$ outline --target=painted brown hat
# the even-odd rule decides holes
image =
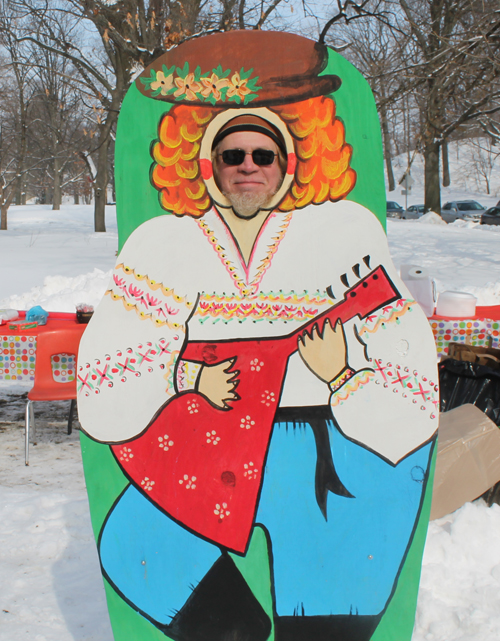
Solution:
[[[221,106],[236,108],[250,105],[254,107],[295,102],[331,93],[340,87],[341,81],[337,75],[319,75],[326,67],[328,60],[328,50],[326,46],[297,35],[281,32],[249,30],[224,32],[190,40],[167,52],[151,64],[136,80],[136,86],[144,96],[173,103]]]

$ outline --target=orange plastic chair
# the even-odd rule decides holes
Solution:
[[[30,429],[32,425],[34,436],[35,430],[34,412],[32,402],[37,401],[48,401],[71,400],[70,411],[68,422],[68,434],[71,434],[72,418],[76,401],[76,359],[81,337],[87,325],[70,322],[64,322],[63,327],[59,327],[40,332],[37,339],[34,386],[28,394],[25,417],[25,465],[29,465],[29,449]],[[59,382],[54,379],[52,370],[51,357],[60,354],[69,354],[75,356],[75,380],[68,382]]]

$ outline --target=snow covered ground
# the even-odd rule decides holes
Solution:
[[[65,434],[66,404],[38,404],[35,411],[38,418],[38,445],[31,448],[30,467],[23,466],[23,417],[26,387],[4,383],[0,388],[0,610],[0,641],[113,641],[90,523],[76,430],[70,437]],[[91,207],[65,205],[59,213],[42,206],[10,207],[8,232],[0,232],[0,306],[27,309],[37,303],[50,310],[73,311],[77,302],[96,304],[104,292],[118,246],[113,207],[107,208],[107,234],[94,234]],[[500,626],[500,507],[477,502],[431,524],[425,553],[417,619],[413,641],[498,641]],[[438,290],[459,290],[473,292],[482,304],[500,304],[500,228],[459,224],[443,225],[412,221],[388,221],[388,237],[395,264],[412,263],[426,268],[437,281]],[[500,194],[489,196],[454,191],[443,198],[474,197],[487,207],[496,203]],[[410,204],[422,202],[421,186],[416,185]],[[404,200],[390,193],[389,198],[404,204]]]

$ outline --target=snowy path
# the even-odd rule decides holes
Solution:
[[[20,390],[0,384],[0,592],[0,641],[112,641],[96,550],[90,525],[77,432],[68,437],[65,432],[66,404],[38,404],[36,411],[39,420],[38,445],[31,448],[30,467],[24,467],[23,417],[24,403]],[[0,232],[0,273],[10,275],[0,280],[0,307],[13,306],[23,310],[37,303],[55,311],[73,311],[77,302],[97,303],[105,290],[117,247],[116,223],[110,210],[107,234],[92,233],[92,208],[84,206],[67,206],[57,213],[42,207],[11,207],[9,232]],[[498,641],[500,626],[500,506],[488,508],[482,503],[468,504],[449,517],[431,524],[425,553],[416,626],[413,641]],[[388,237],[395,264],[412,263],[428,269],[441,291],[462,289],[476,294],[481,304],[500,304],[500,228],[434,225],[408,221],[388,221]]]

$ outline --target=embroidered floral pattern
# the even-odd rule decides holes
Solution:
[[[365,333],[371,334],[376,332],[381,328],[383,329],[386,324],[391,323],[400,324],[400,318],[408,312],[412,312],[412,308],[415,304],[415,301],[411,299],[399,299],[392,304],[384,307],[367,317],[365,323],[360,326],[359,331],[359,335],[361,336]]]
[[[334,407],[340,405],[352,395],[352,394],[365,385],[374,377],[374,372],[371,370],[361,370],[355,374],[351,379],[331,395],[331,406]]]
[[[159,447],[165,451],[166,452],[174,445],[173,441],[169,439],[169,436],[165,434],[164,436],[159,436],[158,439],[159,443]]]
[[[431,418],[435,419],[439,409],[439,387],[437,382],[430,381],[427,377],[420,375],[415,369],[412,373],[408,367],[403,367],[390,363],[385,363],[380,359],[373,359],[374,369],[377,375],[376,384],[382,384],[384,388],[391,389],[393,393],[400,394],[402,398],[411,400],[413,405],[418,405],[422,411],[431,410]]]
[[[255,425],[255,421],[253,421],[249,415],[247,415],[240,420],[240,428],[243,429],[250,429]]]
[[[180,360],[177,365],[177,376],[176,378],[178,391],[195,390],[196,383],[202,364],[188,361]]]
[[[190,489],[194,490],[196,487],[195,481],[196,483],[197,477],[195,476],[188,477],[190,476],[186,474],[184,474],[182,479],[179,479],[179,484],[184,486],[186,489]]]
[[[370,359],[374,369],[359,370],[331,395],[331,403],[333,407],[341,405],[355,392],[373,379],[376,385],[381,385],[386,389],[398,395],[423,411],[430,411],[430,418],[435,419],[438,414],[439,404],[439,385],[416,371],[410,372],[409,368],[384,362],[380,359]]]
[[[227,503],[224,502],[220,504],[218,503],[215,505],[214,514],[219,517],[219,521],[221,521],[226,517],[230,515],[230,511],[226,509],[228,507]]]
[[[270,266],[272,259],[278,248],[280,243],[283,238],[292,217],[293,210],[284,217],[279,230],[273,238],[272,243],[268,248],[266,256],[261,262],[257,268],[255,276],[251,282],[247,284],[239,275],[236,266],[232,260],[227,256],[225,248],[221,245],[214,232],[203,219],[196,219],[197,223],[216,251],[230,276],[244,297],[254,295],[258,290],[259,285],[265,273]]]
[[[130,377],[139,377],[150,374],[159,369],[164,371],[164,376],[169,382],[167,392],[172,389],[172,366],[176,359],[179,352],[179,349],[172,349],[172,342],[162,338],[157,341],[140,344],[135,348],[128,348],[123,351],[117,350],[114,357],[108,354],[101,359],[96,359],[93,365],[87,364],[78,366],[77,379],[77,393],[85,392],[87,396],[90,392],[99,393],[104,388],[111,388],[118,383],[126,383]]]
[[[142,320],[151,320],[155,325],[160,326],[168,325],[169,328],[178,331],[184,331],[181,311],[194,305],[184,297],[176,295],[173,289],[169,289],[144,275],[138,274],[131,268],[119,263],[113,273],[113,287],[106,292],[114,301],[121,300],[126,310],[130,311],[135,310]]]
[[[145,477],[141,482],[141,486],[145,491],[150,492],[152,491],[154,484],[155,486],[155,481],[151,480],[147,477]]]
[[[227,322],[233,320],[243,321],[247,319],[257,321],[277,319],[291,321],[303,322],[314,318],[326,308],[331,305],[331,300],[319,293],[313,295],[305,294],[300,296],[293,292],[287,294],[281,293],[277,294],[271,293],[261,293],[257,296],[239,297],[220,296],[216,294],[202,294],[194,316],[203,324],[210,317],[216,322]]]
[[[351,378],[355,375],[355,371],[348,367],[347,367],[341,372],[342,373],[329,383],[329,386],[332,392],[335,392]]]
[[[258,97],[258,90],[262,89],[257,84],[258,76],[252,77],[253,67],[246,72],[243,67],[239,71],[223,70],[221,65],[203,74],[199,65],[191,72],[187,61],[182,69],[174,65],[169,68],[165,65],[158,71],[151,69],[149,77],[141,77],[140,80],[144,86],[146,91],[150,91],[152,97],[163,96],[171,96],[177,101],[185,100],[191,102],[195,101],[207,102],[215,106],[217,103],[232,102],[245,105]]]

